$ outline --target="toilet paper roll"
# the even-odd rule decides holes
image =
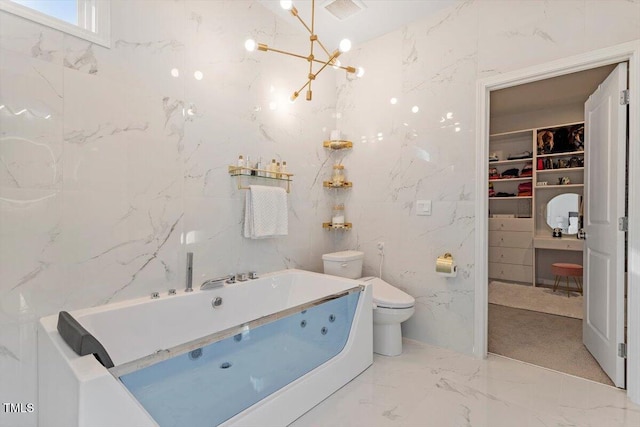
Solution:
[[[438,257],[436,261],[436,271],[439,275],[447,277],[455,277],[457,273],[457,267],[453,260],[452,254],[447,253],[442,256]]]

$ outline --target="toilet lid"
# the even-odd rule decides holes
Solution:
[[[415,299],[411,296],[387,283],[379,278],[375,277],[366,277],[359,280],[365,281],[372,284],[373,288],[373,301],[377,306],[389,308],[408,308],[413,307],[415,303]]]

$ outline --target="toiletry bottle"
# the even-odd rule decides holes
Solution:
[[[332,225],[334,227],[344,227],[345,221],[344,208],[344,204],[338,204],[333,206]]]
[[[245,166],[250,169],[248,172],[249,175],[255,175],[255,171],[253,170],[254,166],[251,162],[250,156],[247,156],[245,160]]]
[[[282,176],[280,172],[281,172],[281,167],[280,162],[277,162],[276,167],[276,178],[280,179]]]
[[[271,178],[275,178],[276,176],[277,168],[277,164],[275,159],[272,159],[272,161],[269,167],[269,172],[270,172],[268,176]]]
[[[345,181],[344,172],[344,166],[337,163],[333,166],[333,172],[331,185],[334,187],[339,187],[343,186]]]
[[[288,179],[288,175],[286,175],[287,171],[287,165],[286,161],[283,161],[280,168],[280,172],[282,173],[281,178],[286,179]]]
[[[245,166],[245,162],[243,156],[241,155],[240,154],[237,163],[237,165],[238,167],[243,168]]]
[[[257,172],[257,176],[264,176],[264,172],[259,171],[263,169],[262,159],[263,158],[259,157],[257,162],[256,165]]]

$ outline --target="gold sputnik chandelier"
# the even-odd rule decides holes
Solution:
[[[294,92],[290,98],[292,102],[296,100],[301,92],[306,88],[306,101],[312,101],[312,83],[323,70],[329,66],[336,68],[344,69],[347,73],[361,77],[364,73],[363,69],[350,66],[342,66],[337,58],[343,53],[349,51],[351,47],[351,43],[347,38],[340,41],[338,49],[330,53],[319,39],[315,31],[315,0],[311,1],[311,25],[309,26],[299,15],[298,11],[291,0],[281,0],[280,5],[283,9],[288,10],[306,29],[309,32],[310,48],[309,54],[306,56],[278,49],[272,48],[265,44],[259,43],[252,39],[245,40],[245,48],[251,52],[257,50],[266,52],[270,51],[303,59],[309,62],[309,70],[306,83],[298,90]],[[316,43],[327,56],[326,60],[317,59],[314,54],[314,48]],[[314,64],[321,64],[320,68],[314,72]]]

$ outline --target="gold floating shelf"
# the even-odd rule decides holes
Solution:
[[[330,222],[324,222],[322,225],[324,229],[341,229],[350,230],[352,227],[352,223],[344,223],[344,225],[335,225],[335,226]]]
[[[249,185],[242,185],[242,177],[283,182],[287,182],[286,190],[289,194],[293,175],[292,173],[284,172],[274,172],[264,169],[259,169],[247,167],[234,166],[230,165],[228,169],[229,174],[237,178],[238,189],[244,190],[249,189]],[[275,174],[275,177],[267,176],[271,174]],[[263,175],[258,175],[258,173],[263,173]],[[252,172],[256,172],[255,176]]]
[[[340,149],[350,149],[353,147],[353,143],[351,141],[343,140],[329,140],[323,142],[323,147],[337,150]]]
[[[333,181],[324,181],[323,184],[324,187],[331,188],[352,188],[353,184],[352,182],[343,182],[343,183],[339,185],[335,185],[331,182]]]

